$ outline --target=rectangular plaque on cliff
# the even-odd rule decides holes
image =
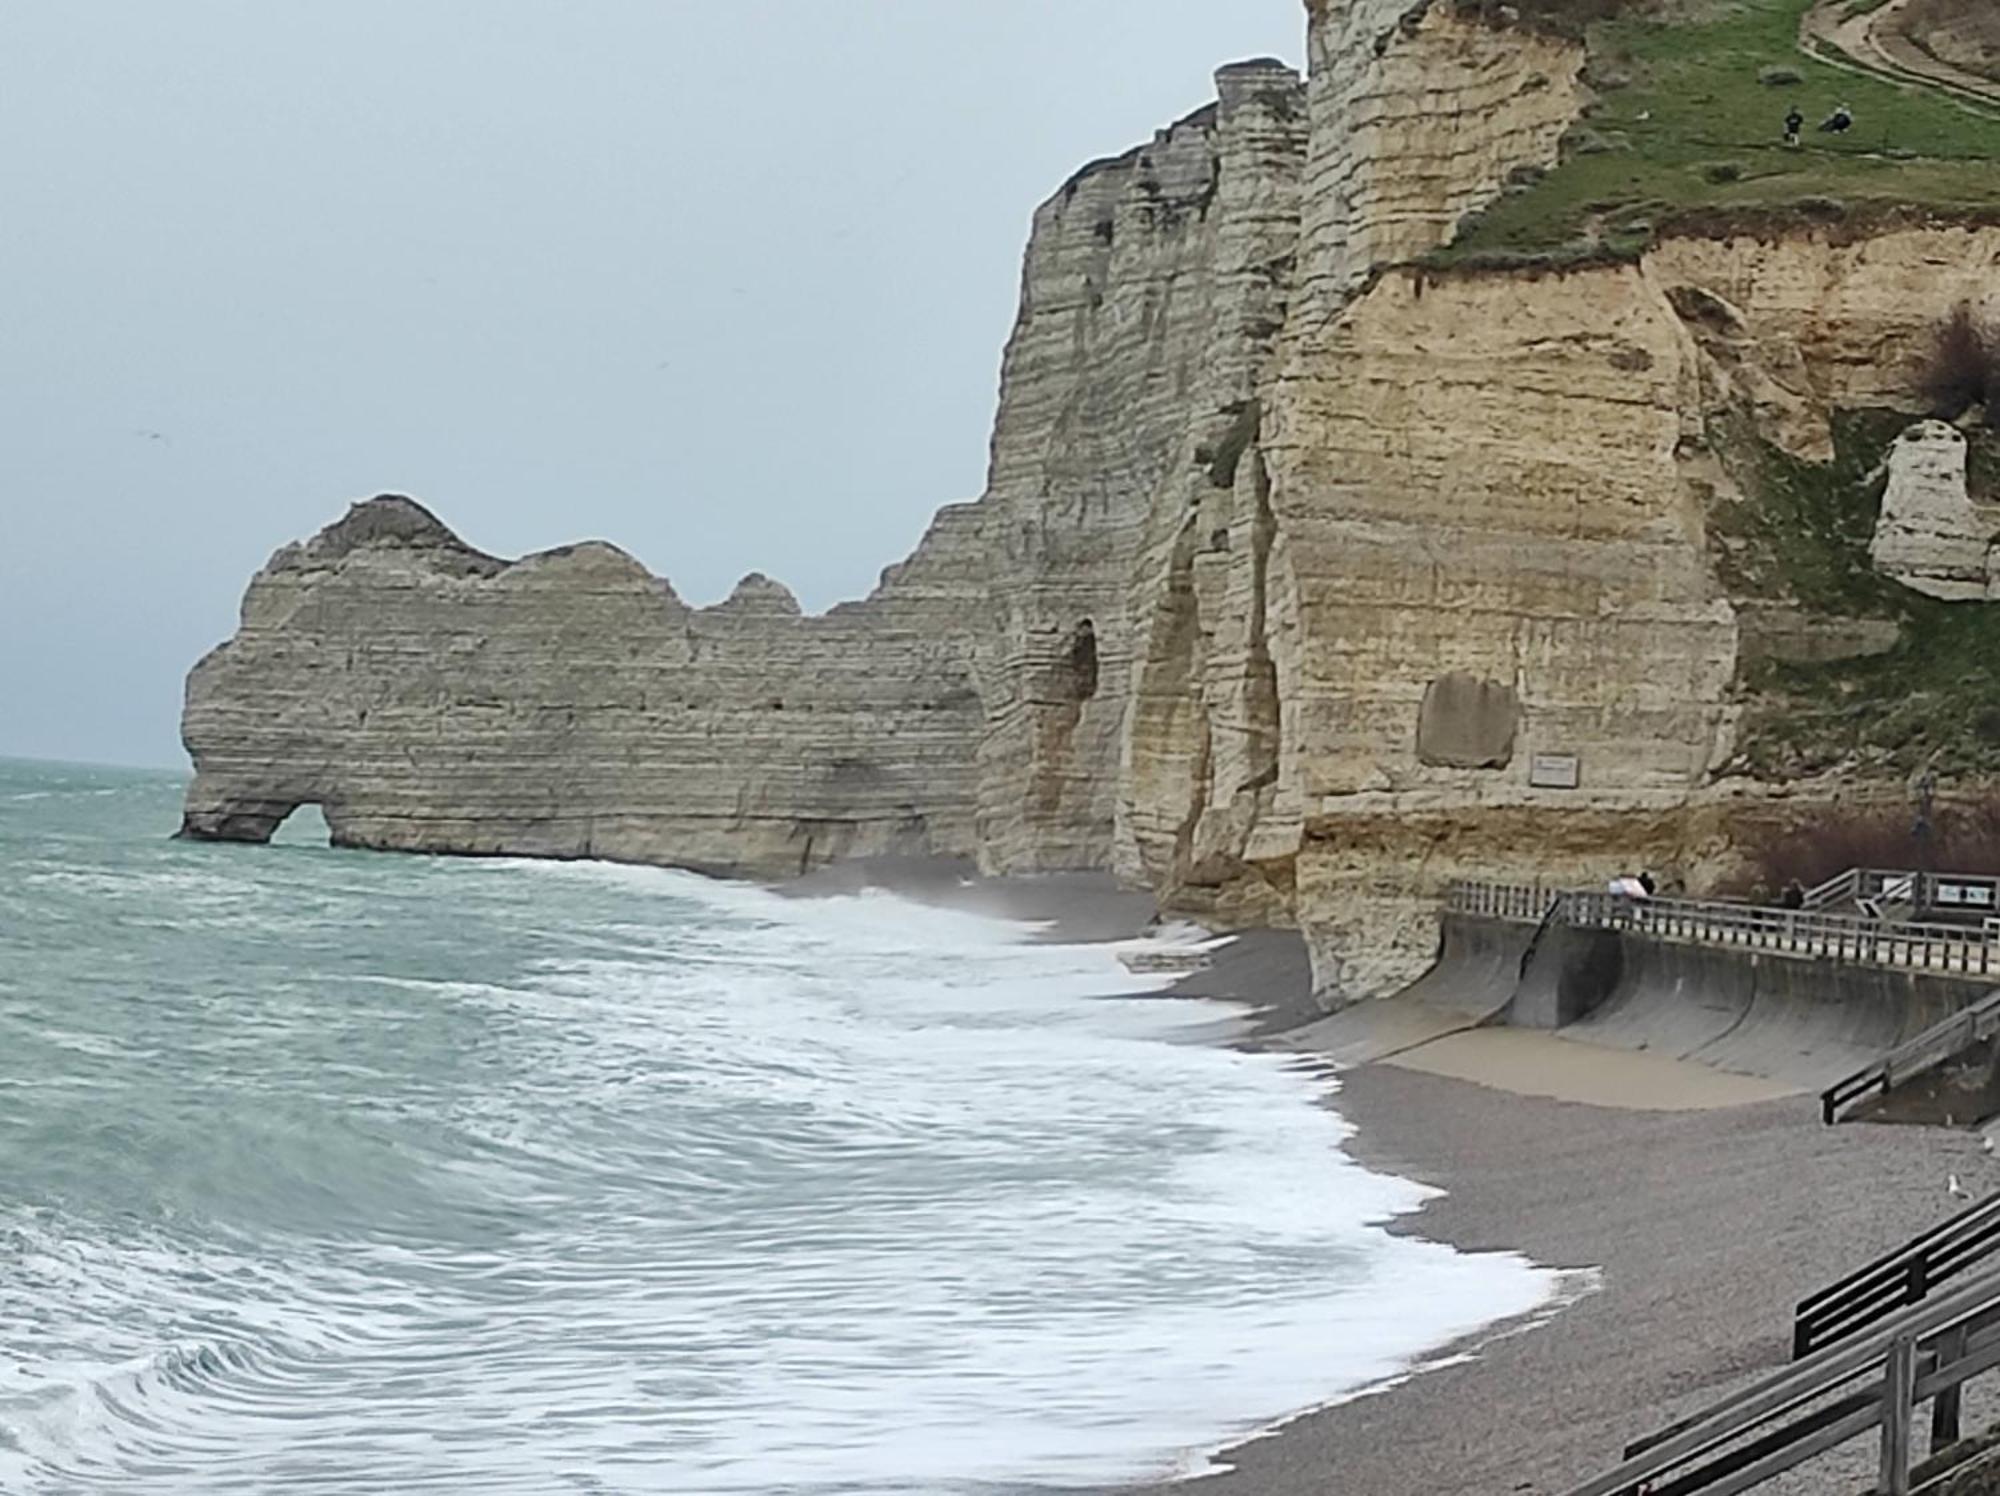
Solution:
[[[1545,754],[1532,756],[1530,764],[1529,784],[1533,787],[1565,789],[1576,789],[1580,782],[1580,761],[1576,755]]]

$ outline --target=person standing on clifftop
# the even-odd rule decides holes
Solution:
[[[1801,134],[1805,121],[1805,117],[1795,103],[1786,116],[1784,122],[1785,129],[1784,142],[1788,148],[1799,148],[1801,141]]]

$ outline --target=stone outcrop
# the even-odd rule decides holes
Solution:
[[[1944,600],[1987,600],[1999,595],[1994,541],[2000,534],[2000,507],[1974,504],[1968,493],[1968,446],[1964,434],[1945,422],[1927,421],[1912,427],[1898,439],[1887,458],[1887,484],[1869,553],[1880,571],[1913,589]]]
[[[1448,241],[1460,220],[1493,202],[1511,179],[1555,165],[1562,136],[1580,115],[1585,54],[1582,44],[1530,30],[1496,26],[1448,0],[1309,0],[1308,50],[1312,131],[1306,175],[1305,285],[1320,309],[1344,300],[1376,267],[1413,258]]]
[[[1918,227],[1886,230],[1859,243],[1817,231],[1670,239],[1637,262],[1544,273],[1388,269],[1339,316],[1301,329],[1266,400],[1272,414],[1262,449],[1281,554],[1298,601],[1287,646],[1299,665],[1284,699],[1284,743],[1274,801],[1297,806],[1293,904],[1326,991],[1378,992],[1422,968],[1435,937],[1421,910],[1446,878],[1508,871],[1560,882],[1591,881],[1642,865],[1695,885],[1729,867],[1725,810],[1760,792],[1734,772],[1741,670],[1768,638],[1770,594],[1735,589],[1719,563],[1716,511],[1756,501],[1719,440],[1718,424],[1747,420],[1765,442],[1828,456],[1835,409],[1905,402],[1939,321],[1989,280],[2000,231]],[[1415,742],[1425,693],[1447,672],[1511,686],[1519,701],[1518,741],[1505,768],[1426,764]],[[1880,649],[1879,620],[1813,627],[1827,648]],[[1531,768],[1545,756],[1578,759],[1578,789],[1536,786]]]
[[[186,800],[185,831],[201,837],[262,840],[300,803],[319,804],[339,845],[417,851],[612,858],[777,876],[843,856],[969,852],[974,840],[973,748],[983,727],[978,697],[950,641],[866,604],[807,619],[784,587],[752,575],[719,607],[691,610],[626,553],[594,542],[506,562],[475,552],[409,499],[386,497],[360,504],[310,542],[281,549],[250,584],[237,636],[201,661],[189,677],[183,734],[199,770]]]
[[[1520,719],[1519,697],[1511,686],[1460,673],[1448,673],[1432,681],[1425,689],[1417,718],[1416,741],[1419,762],[1432,767],[1504,769],[1511,763]]]
[[[942,511],[910,559],[888,569],[870,598],[806,619],[781,585],[753,575],[719,608],[689,610],[627,555],[596,545],[506,562],[476,555],[408,499],[370,500],[307,545],[282,550],[251,585],[239,634],[198,665],[189,681],[183,736],[198,769],[184,824],[188,835],[261,839],[298,803],[320,803],[339,843],[418,850],[623,858],[761,875],[792,872],[832,858],[898,852],[975,856],[991,870],[1028,871],[1105,865],[1110,859],[1132,666],[1132,573],[1153,514],[1213,485],[1245,447],[1255,379],[1286,319],[1306,123],[1302,82],[1282,63],[1248,62],[1221,71],[1218,101],[1122,156],[1086,167],[1036,212],[983,497]]]
[[[948,509],[867,599],[807,618],[779,584],[752,576],[720,607],[692,610],[622,552],[590,544],[508,563],[473,552],[407,499],[376,499],[258,574],[237,636],[195,667],[188,689],[189,834],[259,839],[296,803],[321,802],[336,839],[360,846],[625,858],[766,875],[882,852],[968,856],[993,873],[1108,867],[1181,910],[1220,922],[1296,921],[1329,1002],[1393,988],[1430,957],[1437,891],[1449,876],[1590,881],[1642,865],[1696,885],[1729,861],[1733,824],[1766,795],[1739,763],[1743,674],[1755,662],[1880,652],[1901,638],[1893,619],[1827,617],[1735,564],[1732,519],[1758,503],[1756,447],[1803,465],[1828,462],[1836,411],[1904,403],[1936,323],[1956,304],[1991,305],[2000,230],[1902,223],[1859,234],[1810,225],[1670,237],[1637,261],[1559,270],[1447,271],[1412,263],[1515,181],[1550,164],[1583,99],[1581,48],[1448,0],[1314,0],[1309,85],[1270,61],[1223,69],[1216,103],[1068,183],[1036,212],[983,496]],[[1978,530],[1927,467],[1943,437],[1898,446],[1877,558],[1909,579],[1972,584],[1960,547]]]
[[[1147,145],[1084,169],[1037,211],[1024,266],[1021,309],[1005,356],[987,492],[974,506],[949,512],[882,590],[886,600],[958,592],[959,620],[989,720],[979,753],[979,853],[989,866],[1015,871],[1104,865],[1112,845],[1126,713],[1132,692],[1135,639],[1150,609],[1130,584],[1154,519],[1223,481],[1247,444],[1256,379],[1286,321],[1306,125],[1302,84],[1291,68],[1264,60],[1222,69],[1216,104],[1163,131]],[[1095,663],[1088,673],[1072,668],[1086,634]]]

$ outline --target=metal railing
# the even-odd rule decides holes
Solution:
[[[1635,1496],[1641,1492],[1712,1496],[1740,1492],[1872,1432],[1880,1438],[1879,1494],[1908,1496],[1913,1455],[1912,1422],[1918,1406],[1943,1396],[1954,1400],[1965,1381],[2000,1364],[2000,1274],[1988,1270],[1948,1293],[1894,1315],[1864,1335],[1852,1337],[1753,1383],[1642,1443],[1613,1470],[1571,1489],[1566,1496]],[[1933,1448],[1957,1431],[1940,1418],[1933,1423]]]
[[[2000,1193],[1973,1205],[1865,1267],[1801,1300],[1794,1312],[1793,1355],[1795,1361],[1867,1329],[1905,1307],[1924,1301],[1935,1289],[2000,1251]]]
[[[1859,896],[1859,882],[1863,869],[1849,869],[1803,893],[1803,907],[1812,911],[1853,901]]]
[[[1549,915],[1551,904],[1564,896],[1561,890],[1546,888],[1539,884],[1521,885],[1486,882],[1460,881],[1448,885],[1446,907],[1452,912],[1514,921],[1539,923]]]
[[[1579,927],[1629,930],[1665,939],[1725,947],[1767,950],[1801,957],[1976,976],[2000,973],[2000,919],[1972,925],[1914,921],[1894,922],[1861,914],[1840,914],[1748,904],[1664,898],[1641,899],[1591,890],[1552,891],[1539,886],[1458,882],[1448,888],[1445,905],[1450,911],[1520,921],[1541,920],[1554,900],[1560,902],[1554,918]]]
[[[1832,1124],[1843,1108],[1877,1091],[1884,1093],[1952,1059],[1970,1045],[2000,1035],[2000,990],[1997,990],[1897,1047],[1884,1057],[1834,1083],[1821,1093],[1822,1121]]]
[[[2000,877],[1976,874],[1926,872],[1906,869],[1853,868],[1803,893],[1803,905],[1808,911],[1872,901],[1881,905],[1910,905],[1920,910],[1939,910],[1977,915],[2000,914]]]

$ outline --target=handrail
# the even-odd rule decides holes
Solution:
[[[1946,908],[1989,913],[2000,912],[2000,878],[1995,875],[1854,867],[1804,892],[1802,905],[1807,911],[1867,899],[1926,908]]]
[[[1566,1496],[1630,1496],[1642,1490],[1672,1491],[1677,1496],[1736,1493],[1877,1428],[1882,1437],[1882,1490],[1896,1496],[1909,1491],[1911,1417],[1918,1404],[1944,1396],[1951,1399],[1969,1378],[2000,1365],[2000,1272],[1988,1271],[1949,1293],[1901,1311],[1872,1328],[1758,1380],[1641,1445],[1616,1468],[1571,1489]]]
[[[1852,868],[1804,892],[1803,907],[1810,910],[1852,901],[1857,895],[1861,869]]]
[[[1906,1306],[1923,1301],[1939,1285],[1958,1276],[2000,1250],[2000,1192],[1960,1212],[1858,1270],[1800,1300],[1794,1312],[1793,1357],[1796,1361],[1827,1345],[1856,1334]]]
[[[1961,1053],[1968,1045],[2000,1035],[2000,988],[1903,1043],[1878,1060],[1838,1080],[1821,1093],[1822,1120],[1829,1125],[1836,1121],[1842,1109],[1874,1091],[1885,1092],[1921,1075]]]
[[[1577,926],[1629,930],[1665,939],[1753,949],[1840,962],[1978,976],[2000,974],[2000,943],[1994,924],[1967,925],[1915,921],[1892,923],[1877,918],[1757,905],[1656,897],[1640,899],[1594,890],[1551,891],[1540,886],[1457,881],[1447,888],[1446,907],[1453,912],[1524,922],[1541,920],[1551,898],[1562,901],[1558,918]]]

